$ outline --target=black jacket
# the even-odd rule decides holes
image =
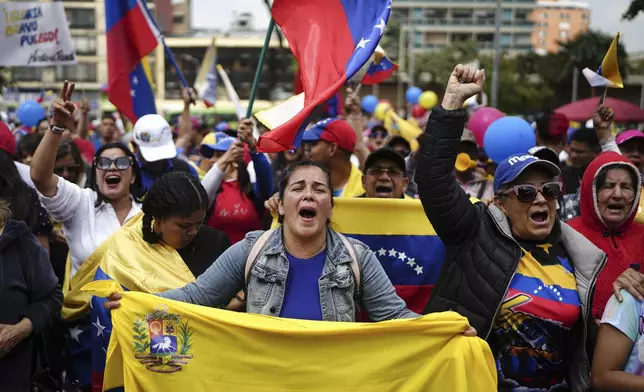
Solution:
[[[45,328],[51,326],[58,316],[62,307],[63,295],[51,266],[47,252],[40,244],[27,225],[20,221],[9,220],[0,237],[0,324],[16,324],[23,318],[28,318],[33,324],[33,335],[37,335]],[[0,359],[0,390],[23,390],[26,382],[27,388],[31,364],[31,338],[24,340],[11,350],[5,357]]]
[[[453,310],[468,318],[470,324],[476,328],[480,337],[487,339],[491,331],[497,314],[521,258],[521,247],[512,236],[509,219],[494,204],[489,207],[482,203],[472,204],[457,182],[453,170],[466,118],[463,110],[448,111],[438,107],[432,111],[422,143],[417,172],[415,178],[423,207],[436,232],[446,247],[446,254],[438,282],[424,313]],[[581,235],[564,223],[556,222],[556,230],[560,235],[560,243],[566,249],[574,266],[578,292],[582,305],[582,317],[573,334],[570,363],[568,370],[568,382],[573,392],[588,390],[590,383],[590,370],[588,357],[585,347],[587,332],[587,322],[592,321],[590,314],[592,293],[597,275],[605,263],[606,255]]]

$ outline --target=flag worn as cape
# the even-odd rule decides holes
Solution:
[[[468,327],[467,319],[453,312],[436,313],[416,319],[395,320],[377,323],[349,323],[297,320],[234,312],[182,303],[138,292],[124,292],[120,308],[113,311],[113,332],[107,353],[107,366],[105,370],[105,389],[124,386],[126,392],[159,391],[234,391],[257,392],[301,391],[316,392],[455,391],[497,391],[496,366],[488,344],[478,337],[466,337],[462,334]],[[84,288],[96,295],[105,296],[121,289],[115,281],[92,282]]]
[[[351,198],[334,198],[334,207],[331,224],[334,230],[364,242],[376,255],[400,297],[404,300],[409,309],[419,314],[423,312],[430,298],[433,288],[437,282],[445,255],[445,247],[427,219],[420,201],[415,199],[382,199],[359,197]],[[277,219],[273,220],[272,228],[278,227]]]
[[[382,36],[389,17],[391,4],[391,0],[274,0],[271,12],[274,20],[280,26],[299,65],[302,84],[304,92],[303,105],[290,117],[281,119],[276,127],[260,137],[257,147],[261,152],[278,152],[288,150],[298,146],[304,128],[315,111],[322,106],[368,61]]]
[[[102,254],[95,255],[100,258],[94,281],[112,281],[126,290],[150,293],[157,293],[181,287],[196,280],[194,276],[175,249],[161,243],[151,245],[142,238],[142,213],[134,224],[123,228],[107,241],[111,242],[105,247],[101,247]],[[103,383],[103,372],[105,368],[105,356],[112,330],[112,322],[110,312],[104,308],[105,298],[93,297],[91,303],[91,310],[90,315],[92,326],[92,382],[93,390],[101,390]]]
[[[105,0],[106,30],[108,77],[108,98],[113,105],[133,122],[143,115],[156,113],[155,99],[152,87],[152,78],[147,57],[157,46],[159,42],[160,33],[142,0]]]
[[[597,72],[594,72],[587,68],[581,71],[592,87],[597,87],[601,86],[613,88],[623,88],[623,83],[618,64],[617,49],[620,33],[618,32],[611,44]]]
[[[217,66],[216,57],[216,52],[215,39],[213,38],[204,58],[201,64],[200,69],[195,82],[195,87],[198,92],[199,96],[207,107],[211,107],[216,103],[217,97],[217,88],[218,82],[216,66]]]

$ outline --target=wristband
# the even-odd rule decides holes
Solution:
[[[50,124],[50,130],[54,133],[59,135],[63,134],[66,130],[66,128],[57,126],[52,124],[51,126]]]

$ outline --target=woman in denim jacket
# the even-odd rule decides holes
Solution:
[[[404,302],[396,293],[393,286],[375,255],[366,245],[356,239],[348,239],[329,227],[333,204],[329,171],[315,162],[296,162],[288,168],[279,186],[279,211],[281,228],[263,234],[259,231],[249,233],[246,238],[230,248],[203,274],[194,282],[182,288],[168,291],[159,295],[166,298],[211,307],[225,307],[242,289],[247,293],[246,312],[299,319],[333,321],[355,321],[356,308],[359,303],[373,321],[420,317],[407,309]],[[111,309],[119,306],[119,294],[113,294],[106,306]],[[261,241],[255,248],[255,241]],[[468,335],[476,333],[468,330]]]

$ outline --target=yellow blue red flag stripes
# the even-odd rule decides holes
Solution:
[[[619,31],[615,37],[597,72],[594,72],[587,68],[585,68],[582,72],[592,87],[597,87],[602,86],[616,88],[623,88],[623,83],[618,64],[617,49],[620,35]]]
[[[453,391],[497,391],[496,368],[489,346],[478,337],[466,337],[461,334],[468,326],[465,318],[453,312],[436,313],[417,319],[394,320],[378,323],[343,323],[297,320],[241,313],[192,305],[135,292],[124,292],[120,309],[112,311],[113,331],[107,354],[104,386],[106,390],[122,387],[128,392],[153,391],[224,391],[269,392],[290,391],[324,392]],[[112,281],[90,283],[85,289],[96,295],[105,296],[119,289],[119,285]]]
[[[411,199],[383,199],[356,197],[354,198],[335,198],[331,227],[335,230],[351,237],[361,240],[373,250],[399,295],[406,302],[408,309],[422,314],[431,295],[432,290],[437,282],[445,255],[445,248],[426,216],[419,200]],[[273,228],[278,226],[277,221],[273,220]]]

